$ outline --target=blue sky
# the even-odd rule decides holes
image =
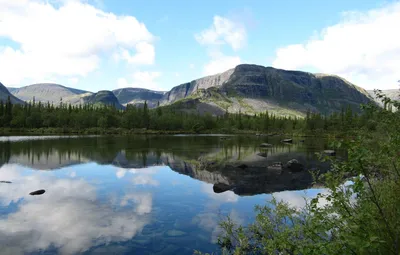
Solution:
[[[145,0],[120,1],[114,0],[22,0],[16,1],[0,0],[0,81],[7,86],[17,87],[40,82],[54,82],[73,87],[93,91],[123,87],[140,87],[152,89],[168,90],[174,86],[204,76],[222,72],[241,63],[249,63],[288,69],[337,74],[364,88],[397,88],[400,77],[400,38],[397,27],[400,22],[400,2],[371,0],[301,1],[294,0],[278,1],[253,0],[245,1],[241,0],[219,1]]]

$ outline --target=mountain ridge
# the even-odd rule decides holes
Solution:
[[[154,108],[159,104],[163,106],[171,106],[186,112],[202,113],[209,112],[215,115],[221,115],[226,112],[251,114],[268,111],[283,116],[304,116],[307,110],[328,114],[342,109],[340,108],[349,106],[358,111],[360,104],[368,103],[374,100],[367,91],[336,75],[304,72],[300,71],[279,69],[250,64],[242,64],[221,73],[203,77],[178,85],[167,91],[156,91],[140,88],[126,88],[116,89],[112,91],[120,105],[131,104],[141,106],[146,100],[150,108]],[[64,103],[78,104],[91,103],[96,93],[69,88],[58,84],[52,84],[57,88],[67,92],[63,98]],[[35,86],[35,84],[18,89],[12,89],[12,93],[16,96],[25,88]],[[43,100],[43,96],[35,95],[35,101]],[[109,95],[110,103],[116,104],[115,100]],[[49,95],[44,98],[49,100]],[[53,96],[53,100],[58,99]]]

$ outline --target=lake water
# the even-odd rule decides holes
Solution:
[[[219,136],[150,136],[110,137],[36,137],[0,138],[0,209],[0,254],[193,254],[194,249],[204,252],[218,252],[216,241],[220,231],[217,223],[227,215],[243,225],[254,219],[254,206],[271,199],[271,194],[296,206],[303,206],[305,197],[315,196],[321,189],[311,189],[312,178],[307,171],[294,172],[282,171],[268,166],[278,161],[283,163],[296,158],[308,169],[316,168],[326,170],[329,166],[318,162],[315,153],[327,149],[326,142],[320,139],[294,139],[292,144],[283,144],[280,137],[228,136],[223,139]],[[28,193],[44,188],[45,194],[33,197]],[[272,144],[272,148],[262,149],[259,145],[265,142]]]

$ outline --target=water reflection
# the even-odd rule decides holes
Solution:
[[[152,193],[127,193],[118,201],[102,201],[98,198],[95,186],[83,179],[63,178],[35,173],[25,176],[20,166],[11,165],[0,169],[0,179],[12,180],[12,185],[0,185],[0,202],[3,207],[12,207],[17,205],[18,209],[9,213],[6,217],[0,218],[0,244],[3,253],[10,254],[22,254],[52,247],[58,248],[61,254],[72,254],[85,251],[97,244],[130,240],[148,223],[149,219],[147,215],[152,211]],[[44,188],[48,191],[45,196],[32,197],[28,196],[29,192],[39,188]],[[115,206],[119,206],[119,210],[115,210]]]
[[[70,139],[64,139],[53,141],[48,140],[12,143],[8,142],[2,144],[0,151],[0,164],[9,163],[14,163],[40,170],[52,170],[81,163],[94,162],[104,165],[112,165],[122,168],[141,168],[166,165],[177,172],[211,184],[217,184],[214,190],[224,191],[224,187],[240,195],[252,195],[287,190],[295,190],[309,188],[312,182],[312,175],[307,171],[294,172],[282,171],[270,166],[276,162],[285,163],[294,158],[305,165],[305,170],[314,169],[325,171],[330,167],[318,161],[314,153],[323,150],[326,146],[323,141],[308,139],[306,143],[298,142],[287,144],[281,143],[279,138],[232,137],[227,140],[222,141],[217,137],[173,137],[169,136],[161,137],[142,137],[105,137]],[[153,181],[147,176],[140,176],[132,181],[136,184],[147,184],[158,185]],[[272,148],[263,149],[258,146],[266,140],[274,145]]]
[[[247,223],[253,219],[254,204],[262,204],[271,197],[263,193],[279,191],[275,196],[299,207],[304,206],[304,197],[314,196],[322,190],[286,191],[298,188],[304,189],[311,186],[307,172],[278,174],[266,167],[272,162],[295,158],[309,167],[327,167],[317,162],[313,152],[325,149],[325,144],[320,141],[287,145],[269,139],[275,146],[267,151],[267,157],[257,155],[260,151],[259,144],[266,141],[259,138],[234,137],[222,142],[218,137],[97,137],[89,138],[11,142],[0,143],[0,181],[8,181],[12,183],[0,183],[0,248],[2,254],[78,254],[117,254],[193,254],[194,249],[210,252],[217,251],[216,240],[221,230],[217,223],[227,214],[240,223]],[[220,193],[215,193],[215,184],[226,184],[230,189]],[[43,188],[47,192],[41,196],[29,196],[29,192]],[[238,167],[244,164],[248,167]]]

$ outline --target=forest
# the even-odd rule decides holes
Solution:
[[[171,107],[158,107],[154,109],[149,109],[146,102],[140,107],[129,105],[120,111],[112,106],[85,105],[73,106],[65,104],[54,105],[49,103],[45,104],[38,102],[27,103],[23,105],[17,104],[13,105],[8,99],[6,102],[0,102],[0,128],[11,130],[18,130],[22,132],[29,130],[41,129],[43,133],[60,130],[64,133],[97,133],[118,132],[123,133],[130,132],[137,133],[149,131],[162,132],[210,133],[214,132],[229,133],[237,133],[249,131],[264,133],[300,133],[313,132],[317,130],[332,132],[355,130],[359,128],[375,129],[378,121],[371,110],[366,109],[360,114],[352,111],[350,107],[342,108],[341,112],[323,116],[319,113],[307,112],[304,118],[288,117],[280,117],[268,112],[251,115],[245,115],[240,113],[234,114],[226,112],[223,116],[213,116],[209,114],[199,114],[187,113]]]

